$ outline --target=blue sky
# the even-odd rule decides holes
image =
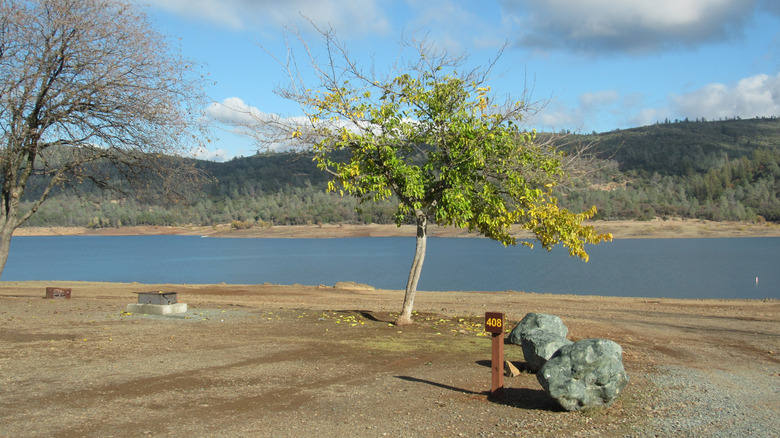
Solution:
[[[258,149],[250,138],[232,133],[230,128],[217,122],[235,117],[224,104],[288,116],[301,115],[297,106],[273,94],[274,87],[285,82],[285,73],[260,46],[283,58],[286,53],[285,29],[298,28],[305,39],[316,46],[317,38],[304,18],[331,28],[357,59],[388,66],[394,59],[402,36],[425,36],[452,54],[466,54],[474,66],[486,63],[504,44],[508,44],[495,70],[503,75],[489,84],[496,93],[520,96],[526,84],[533,89],[533,99],[549,101],[544,109],[527,122],[529,127],[545,131],[602,132],[651,124],[657,121],[682,119],[780,116],[780,0],[512,0],[496,1],[408,0],[137,0],[160,32],[179,41],[184,56],[201,63],[210,83],[206,91],[213,103],[203,110],[218,123],[212,144],[198,157],[219,160],[254,154]]]

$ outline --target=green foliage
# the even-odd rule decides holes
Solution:
[[[302,72],[288,70],[291,84],[279,94],[299,103],[308,117],[309,125],[291,124],[285,130],[291,139],[313,147],[318,168],[332,174],[327,191],[350,195],[364,202],[386,201],[395,195],[397,224],[413,219],[417,225],[416,248],[397,325],[410,323],[414,298],[426,251],[427,223],[465,228],[507,245],[517,244],[511,228],[516,225],[533,232],[537,240],[548,250],[561,242],[572,256],[588,259],[584,246],[612,239],[611,235],[600,234],[582,222],[596,214],[595,207],[577,214],[559,206],[553,190],[565,177],[561,156],[554,144],[537,142],[536,133],[523,130],[518,125],[530,108],[522,100],[498,105],[486,82],[492,66],[464,73],[459,70],[464,60],[437,51],[423,41],[409,45],[413,52],[411,61],[402,66],[398,75],[386,78],[364,73],[331,32],[321,31],[329,65],[323,66],[311,58],[311,65],[319,82],[313,90],[302,83]],[[262,125],[256,136],[278,140],[279,124],[273,119]]]
[[[724,156],[733,159],[752,156],[754,150],[761,148],[773,148],[780,144],[780,118],[757,118],[744,120],[739,119],[710,122],[696,121],[683,121],[659,124],[624,130],[619,130],[588,137],[596,137],[599,144],[600,155],[604,158],[615,159],[620,165],[621,172],[646,178],[651,177],[653,173],[672,176],[691,176],[696,173],[703,173],[720,164]]]
[[[421,216],[443,226],[464,227],[507,245],[517,244],[510,228],[516,223],[533,232],[546,249],[562,242],[572,254],[587,260],[584,243],[597,243],[612,236],[598,234],[582,222],[596,214],[593,208],[577,215],[559,207],[552,191],[563,176],[559,152],[555,148],[537,143],[535,132],[524,132],[517,125],[526,109],[522,101],[502,108],[490,104],[489,88],[476,81],[465,80],[454,72],[443,73],[441,67],[428,70],[416,70],[417,76],[403,74],[385,83],[364,81],[358,88],[346,82],[337,87],[314,91],[306,96],[305,103],[312,111],[309,115],[313,129],[321,140],[314,146],[317,165],[335,176],[327,189],[352,195],[363,201],[383,201],[394,195],[397,200],[396,221],[400,223]],[[334,153],[348,151],[348,160]]]
[[[724,156],[705,171],[688,176],[654,173],[646,177],[623,177],[619,185],[614,178],[611,182],[580,187],[563,198],[563,204],[574,206],[594,205],[598,207],[597,219],[630,219],[647,220],[655,218],[691,218],[721,221],[756,221],[761,220],[780,221],[780,211],[780,149],[761,147],[752,151],[751,155],[735,159]]]
[[[255,226],[282,225],[300,225],[326,223],[345,223],[356,224],[379,223],[393,223],[393,206],[389,204],[373,204],[359,205],[356,199],[326,193],[319,187],[287,187],[279,192],[259,193],[254,196],[245,196],[212,198],[205,196],[192,201],[175,204],[147,204],[131,198],[115,199],[93,195],[79,197],[72,193],[51,196],[25,226],[54,226],[109,227],[145,225],[172,226],[183,225],[206,225],[227,224],[235,221],[246,222]],[[22,208],[29,208],[30,202],[24,202]]]
[[[245,196],[253,197],[265,193],[275,193],[291,187],[304,187],[311,186],[324,189],[328,179],[328,175],[318,170],[313,164],[313,153],[287,153],[281,154],[267,153],[249,157],[235,158],[229,161],[222,163],[203,161],[198,161],[196,166],[216,179],[215,183],[207,186],[205,194],[209,197],[215,199],[229,197],[234,199]]]
[[[241,230],[250,229],[252,228],[254,224],[252,222],[248,221],[243,221],[235,220],[230,223],[232,229]]]

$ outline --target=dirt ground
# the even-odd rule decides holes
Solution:
[[[418,292],[414,326],[397,327],[390,323],[401,304],[402,293],[347,283],[327,286],[227,285],[155,285],[100,283],[1,282],[0,287],[0,437],[59,437],[234,436],[267,437],[362,436],[370,437],[625,436],[780,436],[780,300],[682,300],[550,295],[515,292]],[[620,343],[630,383],[612,406],[589,412],[564,412],[546,395],[532,373],[506,378],[504,399],[490,398],[490,338],[484,334],[484,312],[505,312],[509,329],[529,311],[560,315],[574,340],[598,336]],[[127,304],[136,302],[135,291],[177,291],[179,299],[190,307],[186,314],[163,317],[125,313]],[[72,299],[43,299],[47,285],[72,288]],[[520,346],[506,345],[506,357],[522,369],[524,362]]]
[[[95,229],[56,227],[31,227],[19,228],[15,231],[14,236],[73,235],[152,235],[161,234],[206,235],[214,237],[257,238],[326,238],[349,237],[390,237],[401,236],[414,237],[416,233],[414,224],[401,226],[372,224],[368,225],[328,224],[317,225],[257,227],[241,230],[234,229],[227,224],[213,226],[184,226],[180,227],[146,226]],[[780,237],[780,223],[717,222],[698,220],[654,220],[650,221],[594,221],[590,223],[601,233],[612,233],[615,238],[688,238],[711,237]],[[476,237],[476,234],[469,234],[467,230],[451,227],[440,227],[433,225],[428,228],[429,235],[439,237]],[[515,234],[519,237],[531,237],[519,229]]]

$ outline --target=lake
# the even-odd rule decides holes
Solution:
[[[588,247],[589,263],[570,257],[562,246],[548,252],[541,248],[507,247],[485,238],[430,238],[418,290],[497,291],[509,290],[544,293],[644,297],[697,298],[780,298],[780,238],[623,239]],[[54,282],[60,280],[155,283],[214,284],[259,284],[263,283],[315,285],[349,281],[368,284],[381,289],[404,289],[414,253],[415,239],[411,237],[316,239],[276,239],[204,238],[196,236],[46,236],[13,238],[8,262],[1,279],[5,281],[45,280]]]

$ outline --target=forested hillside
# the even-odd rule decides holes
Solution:
[[[780,118],[762,118],[745,120],[667,122],[639,128],[587,135],[568,135],[566,141],[596,142],[599,160],[588,175],[574,180],[559,192],[560,204],[575,210],[584,210],[595,204],[598,209],[597,219],[699,218],[713,220],[780,221]],[[394,211],[391,204],[357,204],[354,199],[324,192],[328,176],[316,168],[309,154],[261,154],[221,163],[198,161],[192,163],[210,177],[203,189],[176,203],[99,192],[87,189],[64,189],[56,193],[26,225],[31,226],[71,226],[112,227],[126,225],[208,225],[232,222],[236,227],[265,226],[275,224],[350,223],[391,223]]]

